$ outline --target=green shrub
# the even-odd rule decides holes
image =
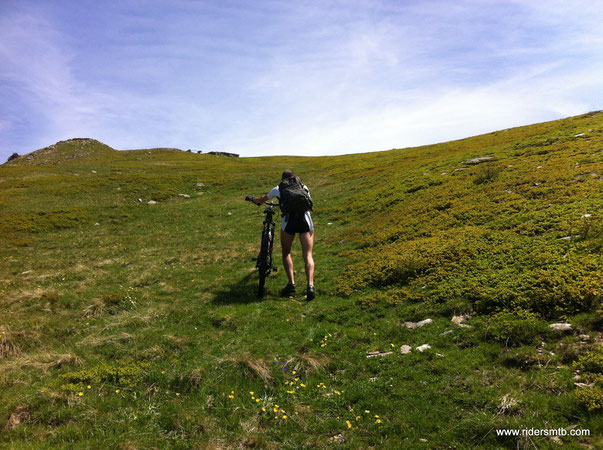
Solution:
[[[576,390],[575,395],[578,403],[586,407],[590,411],[600,410],[603,409],[603,389],[597,386],[587,388],[580,388]]]
[[[539,318],[538,314],[525,310],[517,309],[512,311],[502,311],[491,316],[487,321],[488,326],[487,331],[487,335],[492,337],[493,339],[506,345],[515,346],[523,344],[534,344],[538,338],[542,338],[550,332],[547,323]]]
[[[603,374],[603,348],[599,347],[594,350],[587,353],[579,357],[577,361],[573,365],[574,369],[585,373],[598,374]]]

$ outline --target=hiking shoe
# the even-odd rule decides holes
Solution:
[[[296,285],[294,284],[289,283],[281,290],[280,295],[283,297],[287,297],[293,294],[295,294],[296,290]]]
[[[314,286],[313,285],[309,285],[307,289],[306,298],[307,301],[311,301],[311,300],[315,299],[316,295]]]

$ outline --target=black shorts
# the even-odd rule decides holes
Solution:
[[[306,220],[305,213],[290,213],[287,218],[287,224],[284,230],[286,233],[293,235],[297,233],[305,233],[310,231],[310,227]]]

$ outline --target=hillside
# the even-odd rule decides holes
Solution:
[[[506,130],[437,145],[337,157],[226,158],[164,149],[117,151],[93,139],[64,141],[0,165],[0,445],[22,448],[208,448],[241,447],[285,448],[342,446],[346,448],[546,448],[566,444],[570,449],[603,445],[603,385],[601,231],[603,148],[603,112],[597,112],[567,119]],[[315,248],[317,300],[277,297],[287,279],[281,269],[267,281],[267,296],[260,301],[254,295],[258,281],[251,259],[258,252],[262,211],[242,199],[247,195],[261,195],[274,186],[285,168],[292,168],[312,190],[316,236]],[[496,429],[566,429],[566,436],[499,436]],[[296,242],[293,255],[299,285],[305,287],[300,247]],[[589,430],[590,436],[569,436],[570,430]]]

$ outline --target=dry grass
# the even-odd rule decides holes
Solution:
[[[63,354],[51,352],[44,352],[33,354],[22,354],[0,365],[0,382],[9,381],[13,380],[12,374],[16,371],[22,370],[26,368],[32,368],[46,373],[51,369],[57,369],[69,365],[81,365],[81,359],[72,353],[65,353]]]
[[[231,357],[222,359],[217,362],[220,364],[230,362],[237,366],[241,367],[246,375],[257,376],[263,380],[265,384],[272,382],[273,378],[268,365],[264,360],[247,356],[243,356],[241,357]]]
[[[318,372],[322,370],[329,363],[329,359],[325,356],[314,357],[308,353],[304,353],[299,356],[300,358],[305,364],[309,372]]]
[[[14,429],[20,425],[27,422],[31,421],[31,416],[26,405],[19,405],[11,415],[9,419],[2,429],[6,430],[10,430]]]

